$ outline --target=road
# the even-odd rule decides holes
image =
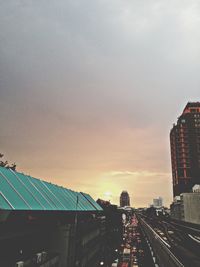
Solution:
[[[124,225],[123,243],[121,247],[121,253],[118,266],[121,267],[155,267],[151,253],[141,228],[140,227],[138,223],[138,221],[135,215],[133,215],[130,219],[130,220],[125,222]]]

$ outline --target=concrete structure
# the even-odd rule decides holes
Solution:
[[[173,202],[170,208],[171,210],[171,217],[174,219],[181,220],[187,222],[196,224],[200,224],[200,192],[193,192],[191,193],[182,193],[180,196],[180,200],[177,200]],[[196,184],[193,188],[193,191],[194,189],[199,187]]]
[[[120,196],[120,207],[129,206],[130,206],[130,199],[129,195],[127,191],[122,191],[121,195]]]
[[[181,205],[181,201],[179,200],[175,200],[170,206],[170,215],[172,219],[178,220],[182,220],[184,219],[183,217]]]
[[[195,102],[191,103],[188,103],[184,109],[183,112],[177,121],[177,124],[174,124],[170,132],[171,156],[172,171],[173,185],[173,193],[175,197],[181,194],[181,193],[192,192],[192,188],[194,184],[200,184],[200,102]]]
[[[181,194],[181,209],[182,219],[187,222],[198,224],[200,224],[200,193],[185,193]]]

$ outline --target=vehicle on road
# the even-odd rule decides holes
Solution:
[[[123,262],[129,262],[130,260],[131,249],[129,248],[124,248],[123,255]]]

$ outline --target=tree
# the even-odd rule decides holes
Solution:
[[[16,168],[16,164],[14,163],[10,165],[6,159],[6,161],[2,160],[0,160],[0,166],[3,167],[14,170],[15,172]],[[0,153],[0,159],[2,159],[4,155],[5,154]]]

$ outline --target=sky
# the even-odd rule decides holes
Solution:
[[[102,198],[119,205],[119,196],[122,190],[128,190],[131,200],[131,205],[135,207],[147,206],[152,203],[152,199],[162,195],[164,203],[168,207],[172,200],[172,185],[170,155],[169,132],[188,101],[200,101],[200,2],[196,0],[185,1],[181,0],[75,0],[0,0],[0,150],[10,162],[16,162],[18,171],[79,191],[88,192],[94,199]]]

